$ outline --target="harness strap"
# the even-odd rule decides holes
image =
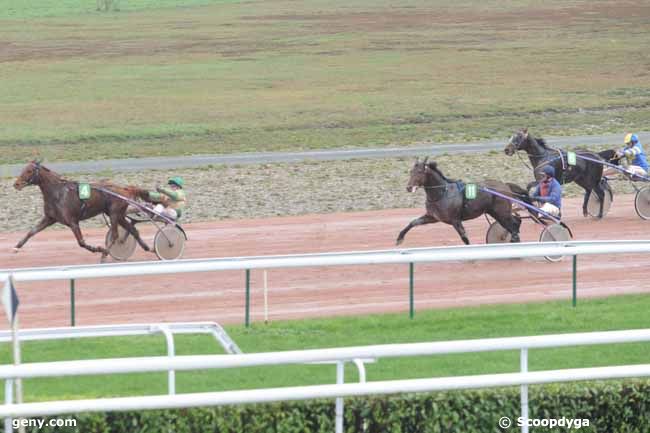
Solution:
[[[536,207],[522,201],[506,195],[487,187],[480,187],[479,189],[483,191],[493,195],[507,200],[518,204],[534,212],[539,213],[543,215],[558,224],[562,223],[559,219],[548,213]]]
[[[564,155],[561,149],[556,149],[559,154],[560,159],[562,164],[562,167],[563,171],[566,170],[566,166],[565,162]]]

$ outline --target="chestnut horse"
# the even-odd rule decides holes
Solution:
[[[103,260],[109,252],[104,247],[88,245],[83,238],[78,222],[102,214],[107,215],[110,221],[113,242],[118,239],[118,224],[123,227],[134,236],[143,249],[150,251],[148,245],[141,239],[138,231],[125,217],[128,203],[101,190],[110,190],[131,199],[140,198],[144,200],[149,200],[149,191],[133,186],[124,187],[105,182],[91,184],[91,196],[86,200],[81,200],[78,193],[79,183],[65,179],[42,165],[37,161],[31,161],[24,168],[13,185],[18,191],[29,185],[36,185],[41,189],[44,205],[44,216],[14,248],[15,253],[34,235],[57,222],[67,226],[72,230],[80,246],[94,253],[101,252]]]

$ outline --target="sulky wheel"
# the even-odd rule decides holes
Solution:
[[[112,242],[111,230],[108,231],[105,238],[106,246],[111,257],[119,261],[124,261],[129,259],[134,253],[136,246],[136,240],[132,235],[128,233],[126,229],[118,225],[117,229],[118,233],[118,241]]]
[[[635,209],[637,213],[642,219],[646,220],[650,219],[650,186],[646,186],[637,191],[635,198]]]
[[[182,231],[177,227],[173,225],[167,225],[156,233],[154,240],[154,247],[156,255],[162,260],[174,260],[180,258],[184,251],[185,242],[186,238]]]
[[[510,232],[509,232],[496,221],[491,223],[487,231],[486,236],[486,244],[505,243],[509,243],[512,237]]]
[[[587,207],[587,211],[590,216],[594,218],[598,218],[599,208],[600,203],[598,197],[594,191],[592,191],[588,200]],[[604,192],[603,212],[602,217],[604,218],[607,214],[611,206],[613,199],[613,192],[608,185]],[[650,211],[650,206],[648,208]]]
[[[544,228],[540,236],[540,242],[562,242],[571,240],[571,235],[568,229],[563,226],[559,224],[550,224]],[[545,256],[545,259],[551,262],[556,262],[562,260],[563,256]]]

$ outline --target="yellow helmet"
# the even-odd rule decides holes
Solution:
[[[638,142],[638,138],[636,134],[629,133],[625,136],[624,143],[625,144],[631,144],[629,143],[635,144]]]

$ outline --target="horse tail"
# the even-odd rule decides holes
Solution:
[[[532,204],[532,200],[529,195],[527,190],[526,190],[518,185],[513,183],[506,183],[514,197],[515,198],[520,200],[528,204]]]
[[[616,150],[614,149],[609,149],[602,151],[598,152],[598,156],[599,156],[603,159],[608,162],[611,162],[614,158],[615,160]]]
[[[124,188],[127,196],[133,199],[139,198],[145,201],[150,201],[149,190],[138,187],[136,186],[130,185]]]

